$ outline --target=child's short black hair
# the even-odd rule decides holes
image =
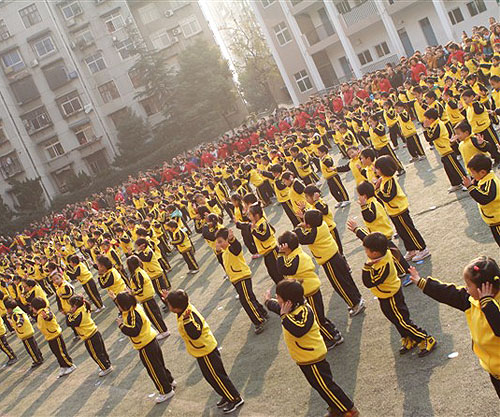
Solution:
[[[496,290],[500,289],[500,268],[494,259],[490,257],[486,256],[481,256],[471,261],[465,269],[472,282],[478,287],[480,288],[483,284],[488,282],[491,283]]]
[[[386,236],[379,232],[375,232],[367,235],[363,240],[363,246],[371,250],[372,251],[380,253],[382,256],[386,254],[388,247],[388,240]]]
[[[301,284],[295,280],[287,279],[279,282],[276,287],[276,294],[280,296],[284,301],[290,301],[294,304],[302,304],[304,301],[304,290]]]
[[[461,95],[461,97],[475,97],[476,95],[476,94],[472,89],[468,89],[464,91],[463,91]]]
[[[252,193],[248,193],[243,196],[243,202],[244,202],[249,205],[253,204],[258,202],[258,199],[256,195]]]
[[[287,244],[288,248],[293,251],[299,247],[299,241],[297,236],[294,232],[290,231],[285,231],[284,233],[279,236],[278,241],[279,245]]]
[[[362,181],[357,187],[357,191],[359,195],[363,195],[367,197],[368,198],[373,197],[375,194],[375,190],[373,184],[367,181]]]
[[[283,170],[282,165],[278,163],[271,165],[270,170],[271,172],[281,174]]]
[[[307,185],[304,190],[304,194],[312,196],[316,193],[319,193],[321,196],[321,190],[315,185],[309,184],[311,185]]]
[[[174,308],[178,309],[182,309],[184,311],[187,307],[189,303],[189,299],[188,295],[185,291],[181,289],[177,289],[168,293],[167,298],[168,303]]]
[[[101,264],[102,265],[108,270],[110,270],[113,266],[112,262],[110,259],[103,255],[101,255],[97,257],[97,263]],[[136,242],[136,244],[140,245],[142,243],[138,242],[142,239],[138,239]],[[146,242],[146,241],[144,238],[143,240]]]
[[[35,280],[33,279],[26,279],[24,282],[28,287],[32,288],[36,286],[37,284]]]
[[[80,262],[80,259],[78,255],[72,255],[69,260],[71,264],[72,263],[77,264]]]
[[[323,221],[323,215],[319,210],[315,209],[308,209],[304,214],[304,222],[308,225],[312,227],[320,227]]]
[[[431,98],[435,100],[437,99],[437,96],[435,92],[431,90],[429,91],[425,94],[426,99],[427,98]]]
[[[429,118],[427,119],[435,120],[439,119],[439,114],[436,108],[431,108],[427,110],[426,110],[424,114],[424,117]]]
[[[320,152],[324,153],[328,153],[328,147],[325,145],[321,145],[317,148]]]
[[[34,297],[32,301],[31,302],[31,307],[35,309],[36,310],[40,310],[47,307],[47,303],[46,302],[43,298],[39,297]]]
[[[375,161],[376,157],[376,155],[375,151],[371,148],[366,148],[362,150],[360,155],[364,157],[365,158],[369,158],[373,161]]]
[[[127,292],[124,291],[116,295],[116,299],[115,299],[118,306],[119,306],[124,310],[129,310],[137,305],[137,301],[135,297]]]
[[[466,119],[463,120],[455,126],[455,130],[457,130],[457,129],[465,133],[471,134],[472,130],[470,125]]]
[[[500,82],[500,76],[494,75],[490,77],[490,83],[491,81],[496,82]],[[500,60],[500,57],[498,56],[494,56],[494,59]]]
[[[384,176],[389,177],[393,176],[396,172],[397,170],[397,166],[394,160],[391,156],[387,155],[384,155],[376,159],[375,164],[375,168],[377,168]]]
[[[17,307],[18,305],[17,301],[15,299],[8,297],[10,298],[5,299],[4,301],[4,305],[6,309],[13,309]]]
[[[483,170],[487,172],[491,171],[492,167],[492,161],[487,155],[483,154],[475,154],[470,160],[467,165],[467,166],[470,170],[474,170],[475,172],[479,172]]]
[[[221,238],[224,240],[228,240],[229,235],[229,231],[226,227],[219,229],[216,233],[215,237],[217,238]]]

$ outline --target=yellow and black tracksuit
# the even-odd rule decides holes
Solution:
[[[49,296],[53,294],[53,290],[52,289],[48,283],[46,278],[46,274],[41,264],[36,264],[34,265],[33,266],[33,273],[32,275],[33,277],[41,287],[44,291]]]
[[[172,389],[171,384],[174,380],[170,372],[165,366],[162,351],[156,338],[157,332],[151,327],[151,323],[145,313],[141,306],[137,306],[121,313],[123,322],[119,327],[123,334],[130,337],[134,349],[138,350],[142,362],[160,394],[164,394],[169,393]]]
[[[326,223],[324,221],[319,227],[305,228],[300,227],[294,230],[299,240],[300,244],[308,246],[317,263],[324,268],[325,273],[334,289],[344,300],[350,309],[358,304],[361,300],[361,295],[356,285],[353,280],[347,264],[344,258],[339,253],[337,244],[332,236]]]
[[[315,266],[310,256],[305,253],[300,246],[289,254],[278,258],[278,269],[285,279],[294,279],[300,282],[304,289],[304,296],[311,307],[318,324],[322,336],[326,344],[333,344],[336,337],[339,333],[334,323],[325,317],[324,306],[320,288],[321,282],[315,271]]]
[[[349,163],[344,165],[338,166],[337,169],[338,172],[347,172],[351,171],[352,174],[357,185],[366,180],[366,179],[361,170],[361,161],[359,160],[359,156],[349,160]]]
[[[295,305],[290,313],[281,315],[284,339],[291,357],[297,364],[311,386],[315,389],[334,412],[341,416],[355,406],[352,401],[334,381],[329,364],[326,360],[327,349],[320,332],[319,326],[315,318],[313,310],[308,304]],[[275,313],[280,315],[280,306],[276,300],[271,299],[266,302],[267,308]]]
[[[65,313],[69,312],[71,308],[69,303],[69,299],[74,295],[74,287],[67,281],[63,280],[60,285],[56,287],[56,299],[59,310]]]
[[[145,312],[157,330],[161,333],[166,332],[168,329],[161,314],[159,307],[154,298],[155,292],[153,286],[152,281],[146,271],[141,268],[137,268],[132,275],[130,281],[130,289],[132,293],[143,306]]]
[[[73,271],[67,271],[68,276],[73,280],[77,279],[80,283],[84,289],[89,298],[98,309],[102,308],[103,304],[102,299],[91,273],[88,268],[84,263],[80,262],[74,269]]]
[[[483,220],[489,227],[497,244],[500,246],[500,179],[492,172],[490,172],[475,184],[472,184],[468,189],[470,196],[476,201]]]
[[[321,197],[313,204],[315,205],[311,206],[321,212],[323,216],[323,220],[327,225],[329,230],[337,245],[339,253],[343,256],[343,248],[340,236],[336,226],[336,222],[334,220],[333,215],[326,202],[325,203]]]
[[[105,370],[109,368],[111,364],[102,336],[91,316],[91,313],[84,304],[73,312],[66,315],[66,322],[68,326],[73,328],[79,336],[84,342],[86,348],[92,359],[97,363],[101,370]]]
[[[99,283],[102,289],[113,291],[112,292],[116,295],[126,290],[126,286],[124,280],[120,274],[115,268],[111,268],[111,269],[107,271],[103,275],[99,275],[98,278]]]
[[[310,159],[306,152],[299,152],[293,159],[293,164],[297,173],[306,185],[312,184],[316,183],[319,179],[315,172],[311,169]]]
[[[0,319],[0,348],[7,356],[9,360],[13,360],[17,358],[17,357],[12,349],[9,344],[5,335],[6,335],[7,330],[4,324],[3,320]]]
[[[294,210],[293,204],[290,198],[290,187],[287,187],[283,182],[281,176],[276,178],[274,176],[271,172],[263,172],[263,176],[273,181],[273,185],[277,200],[280,204],[291,222],[294,226],[298,225],[300,222]]]
[[[404,297],[401,287],[401,282],[398,277],[391,253],[392,252],[388,251],[383,256],[375,261],[370,261],[363,266],[362,275],[363,284],[378,298],[381,309],[383,313],[390,322],[394,324],[402,338],[409,338],[418,343],[427,338],[426,331],[418,327],[411,321],[409,311],[404,299]]]
[[[398,118],[396,112],[392,107],[387,110],[383,110],[384,119],[388,127],[389,131],[389,136],[394,148],[398,148],[398,136],[400,136],[400,131],[398,123]],[[404,135],[403,140],[404,142]]]
[[[194,271],[199,270],[199,266],[194,255],[193,247],[190,239],[188,235],[184,231],[177,227],[171,234],[171,243],[176,246],[179,252],[182,256],[188,267],[189,271]]]
[[[26,350],[32,359],[35,366],[43,362],[43,356],[34,337],[34,330],[31,324],[28,316],[20,307],[16,307],[8,317],[18,337],[22,342]]]
[[[234,218],[235,224],[237,228],[241,231],[242,238],[245,245],[251,254],[253,255],[257,254],[257,248],[253,237],[251,231],[251,225],[250,220],[247,216],[242,213],[242,208],[237,206],[233,206]]]
[[[323,177],[326,179],[330,192],[337,202],[349,201],[349,196],[347,191],[344,186],[336,169],[335,164],[332,157],[327,154],[320,158],[320,166]]]
[[[274,229],[263,216],[252,228],[252,232],[258,253],[264,257],[264,262],[269,275],[276,284],[283,279],[282,275],[278,271],[276,262],[278,258],[277,242]]]
[[[475,136],[471,135],[466,138],[460,142],[458,146],[460,154],[461,154],[465,169],[469,171],[467,166],[472,157],[478,154],[485,154],[490,151],[490,144],[485,141],[481,144],[479,144]]]
[[[45,337],[52,352],[56,358],[60,367],[63,368],[69,368],[73,366],[73,362],[67,351],[66,346],[62,337],[62,330],[50,308],[46,306],[46,308],[39,310],[36,315],[37,326],[44,337]]]
[[[163,289],[169,290],[171,286],[167,276],[164,270],[160,264],[159,259],[157,255],[151,247],[147,246],[144,250],[137,253],[137,255],[141,260],[143,264],[144,269],[148,274],[152,281],[155,291],[160,298],[162,297],[161,293]]]
[[[418,287],[423,290],[424,293],[437,301],[448,305],[464,312],[472,339],[472,348],[474,352],[479,359],[481,367],[490,374],[491,380],[499,397],[500,395],[500,291],[494,297],[486,296],[477,301],[469,295],[465,287],[458,287],[453,284],[443,283],[436,279],[429,277],[427,279],[421,278],[418,283]]]
[[[216,233],[222,226],[218,224],[214,226],[208,223],[203,225],[201,232],[203,237],[208,245],[213,251],[220,265],[223,266],[222,259],[222,254],[216,252]]]
[[[415,158],[426,155],[421,144],[420,139],[417,133],[416,128],[408,112],[404,110],[397,115],[398,120],[401,132],[406,141],[408,150],[411,156]]]
[[[475,101],[466,107],[466,113],[467,119],[472,129],[472,135],[481,134],[487,142],[491,143],[491,155],[495,162],[496,163],[500,162],[500,154],[497,149],[497,145],[500,145],[500,142],[491,122],[488,111],[484,105],[477,101]]]
[[[378,157],[385,155],[389,155],[393,159],[397,166],[398,171],[405,170],[401,162],[396,155],[388,140],[385,129],[385,125],[379,124],[375,128],[371,127],[369,129],[371,141],[376,152]]]
[[[220,353],[217,347],[217,342],[208,325],[202,315],[197,311],[195,307],[190,304],[182,313],[177,313],[177,322],[178,330],[185,343],[186,349],[189,354],[196,358],[201,371],[204,377],[217,393],[228,402],[233,402],[240,398],[240,394],[233,384],[226,372],[223,365]]]
[[[426,248],[426,243],[421,235],[414,225],[411,217],[410,217],[408,200],[397,181],[394,177],[383,177],[380,187],[376,192],[376,197],[384,203],[384,207],[392,221],[399,236],[402,240],[407,251],[422,250]]]

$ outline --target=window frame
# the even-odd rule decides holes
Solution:
[[[476,16],[488,10],[484,1],[482,0],[473,0],[467,3],[466,4],[467,8],[470,15],[472,17]],[[473,7],[475,11],[475,13],[473,14],[471,10]],[[481,5],[481,7],[478,6]],[[479,9],[481,8],[482,10]]]
[[[154,49],[159,50],[161,50],[167,48],[172,45],[172,41],[167,29],[159,29],[161,30],[152,33],[149,37]],[[163,44],[163,41],[161,47],[159,47],[154,43],[159,40],[164,36],[166,36],[168,40],[168,44]]]
[[[19,48],[15,48],[6,52],[0,56],[4,70],[4,73],[8,68],[12,69],[12,72],[18,72],[24,70],[26,67],[26,63],[25,63]],[[15,52],[18,56],[19,57],[19,61],[18,61],[12,65],[6,65],[4,57],[8,55],[10,55]],[[14,68],[21,63],[23,65],[22,66],[18,68]]]
[[[366,65],[372,62],[373,62],[373,58],[369,49],[367,49],[357,54],[358,59],[361,65],[362,66]],[[368,61],[367,56],[368,55],[370,59]]]
[[[382,41],[382,42],[376,45],[375,46],[375,50],[377,54],[378,58],[382,58],[390,54],[391,52],[389,47],[386,41]],[[379,53],[379,48],[380,50],[380,52]],[[381,52],[382,52],[382,54],[380,53]],[[385,49],[384,47],[385,45]]]
[[[102,53],[102,52],[98,51],[97,52],[84,58],[84,60],[91,74],[94,74],[99,72],[107,68],[106,62]],[[101,66],[96,63],[101,60],[104,66],[101,68],[99,67]],[[91,67],[93,65],[98,69],[94,72]],[[94,58],[89,64],[88,60],[89,58]],[[99,58],[95,59],[95,58],[99,54]]]
[[[126,40],[116,42],[114,45],[116,51],[120,57],[121,60],[124,61],[136,55],[136,54],[129,53],[132,48],[132,51],[135,47],[133,40],[130,38],[124,39]],[[124,57],[123,53],[127,55]]]
[[[291,42],[293,38],[288,27],[288,26],[284,20],[273,27],[273,31],[280,46],[284,46]],[[276,31],[277,26],[278,27],[282,25],[284,25],[284,27],[279,29],[280,30]],[[283,44],[280,40],[280,36],[282,36],[284,40]],[[287,33],[289,38],[287,41],[285,34],[286,33]]]
[[[44,105],[34,109],[26,114],[22,115],[21,119],[26,130],[29,136],[30,135],[34,134],[49,127],[53,124],[49,113]],[[38,114],[33,118],[27,118],[27,116],[38,111],[40,110],[39,114]],[[32,123],[35,119],[39,127],[35,127]],[[27,125],[28,124],[34,129],[28,130]],[[44,121],[44,124],[42,125],[41,121]]]
[[[37,57],[37,59],[42,59],[57,52],[57,49],[54,41],[51,34],[42,37],[32,42],[32,48],[34,51]],[[49,51],[42,55],[39,54],[39,51],[36,45],[42,43],[43,41],[43,45],[45,49],[45,43],[44,43],[46,40],[50,40],[53,49]]]
[[[78,0],[76,0],[69,3],[65,4],[60,7],[61,13],[64,18],[66,21],[72,19],[73,19],[82,14],[83,14],[83,10]],[[72,13],[71,16],[67,16],[67,15],[64,10],[71,10]],[[78,9],[75,13],[74,7],[75,5]]]
[[[95,131],[91,123],[89,123],[82,126],[75,130],[74,131],[75,136],[80,146],[90,143],[96,140],[97,138]],[[85,142],[81,142],[78,136],[81,133],[83,133],[85,138]],[[93,131],[91,136],[89,136],[85,133],[88,129],[89,130]]]
[[[26,29],[27,29],[41,22],[42,20],[40,13],[37,7],[36,3],[33,3],[20,9],[18,9],[18,13],[22,21],[25,28]],[[24,15],[23,16],[22,12],[32,7],[34,9],[28,12]],[[36,16],[35,19],[32,19],[33,16]],[[26,20],[28,20],[28,26],[26,21]]]
[[[139,8],[138,11],[140,18],[141,22],[145,25],[149,24],[161,18],[161,13],[157,8],[155,3],[150,3],[146,5]],[[147,21],[145,18],[147,15]]]
[[[57,103],[63,117],[68,118],[84,110],[83,102],[77,90],[75,90],[57,99]],[[73,109],[71,112],[67,112],[65,106],[69,106]],[[74,104],[75,100],[80,105],[76,106]],[[63,102],[63,97],[65,99]]]
[[[24,168],[22,164],[16,151],[14,150],[8,154],[0,157],[0,173],[3,179],[8,179],[24,171]],[[15,171],[11,172],[8,171],[10,165],[15,166]],[[13,162],[9,164],[4,163],[9,157]]]
[[[109,103],[121,97],[120,93],[115,81],[112,79],[110,80],[97,86],[97,88],[102,100],[105,104]],[[110,89],[107,89],[103,91],[102,88],[106,86],[112,84],[114,87],[115,92],[116,90],[117,96],[113,97],[110,91]],[[106,97],[102,94],[105,93],[107,98],[107,95],[109,95],[109,99],[105,98]]]
[[[6,22],[5,19],[1,18],[0,21],[0,41],[4,41],[8,39],[12,36],[10,33]]]
[[[57,136],[56,136],[52,138],[43,143],[42,144],[45,154],[48,158],[48,160],[52,160],[64,155],[66,152],[62,144]]]
[[[260,2],[262,6],[264,9],[270,6],[274,3],[275,3],[276,0],[260,0]]]
[[[195,15],[192,15],[188,17],[179,22],[179,26],[183,34],[184,38],[188,39],[189,38],[194,36],[202,32],[202,28],[200,23]],[[197,25],[197,30],[194,31],[187,35],[186,36],[186,32],[184,28],[189,25],[190,29],[193,22]]]
[[[457,7],[453,9],[448,11],[448,16],[452,25],[455,25],[464,21],[465,19],[463,15],[462,11],[460,7]],[[457,17],[457,13],[459,13],[459,18],[462,20],[458,20]]]
[[[121,13],[119,11],[112,13],[103,18],[107,31],[112,34],[125,27],[125,20]],[[121,26],[117,27],[114,23],[115,18],[116,19],[120,19],[122,23]],[[109,26],[110,22],[113,26],[114,30],[111,31]]]
[[[297,85],[301,93],[304,93],[313,89],[314,87],[312,83],[311,79],[306,69],[304,69],[294,74],[294,78]],[[302,82],[306,88],[304,90],[300,87]],[[308,81],[310,85],[311,86],[307,88],[307,81]],[[296,75],[300,75],[299,79]]]

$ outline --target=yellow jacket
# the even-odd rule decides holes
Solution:
[[[401,286],[401,281],[398,277],[391,252],[389,249],[385,255],[372,264],[365,263],[362,272],[362,279],[365,286],[371,290],[376,297],[384,299],[394,296],[399,290]]]
[[[492,226],[500,225],[500,179],[496,176],[494,172],[490,172],[484,177],[478,181],[477,185],[471,185],[468,189],[470,195],[478,204],[479,210],[484,221],[487,225]]]
[[[37,312],[37,326],[47,341],[53,340],[61,334],[62,330],[57,321],[55,316],[50,309],[47,307]],[[47,318],[42,317],[42,312],[45,313]]]

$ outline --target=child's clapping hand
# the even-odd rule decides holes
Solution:
[[[418,284],[419,281],[421,277],[420,277],[419,273],[415,267],[414,266],[410,266],[408,270],[408,272],[410,275],[410,279],[414,284]]]

